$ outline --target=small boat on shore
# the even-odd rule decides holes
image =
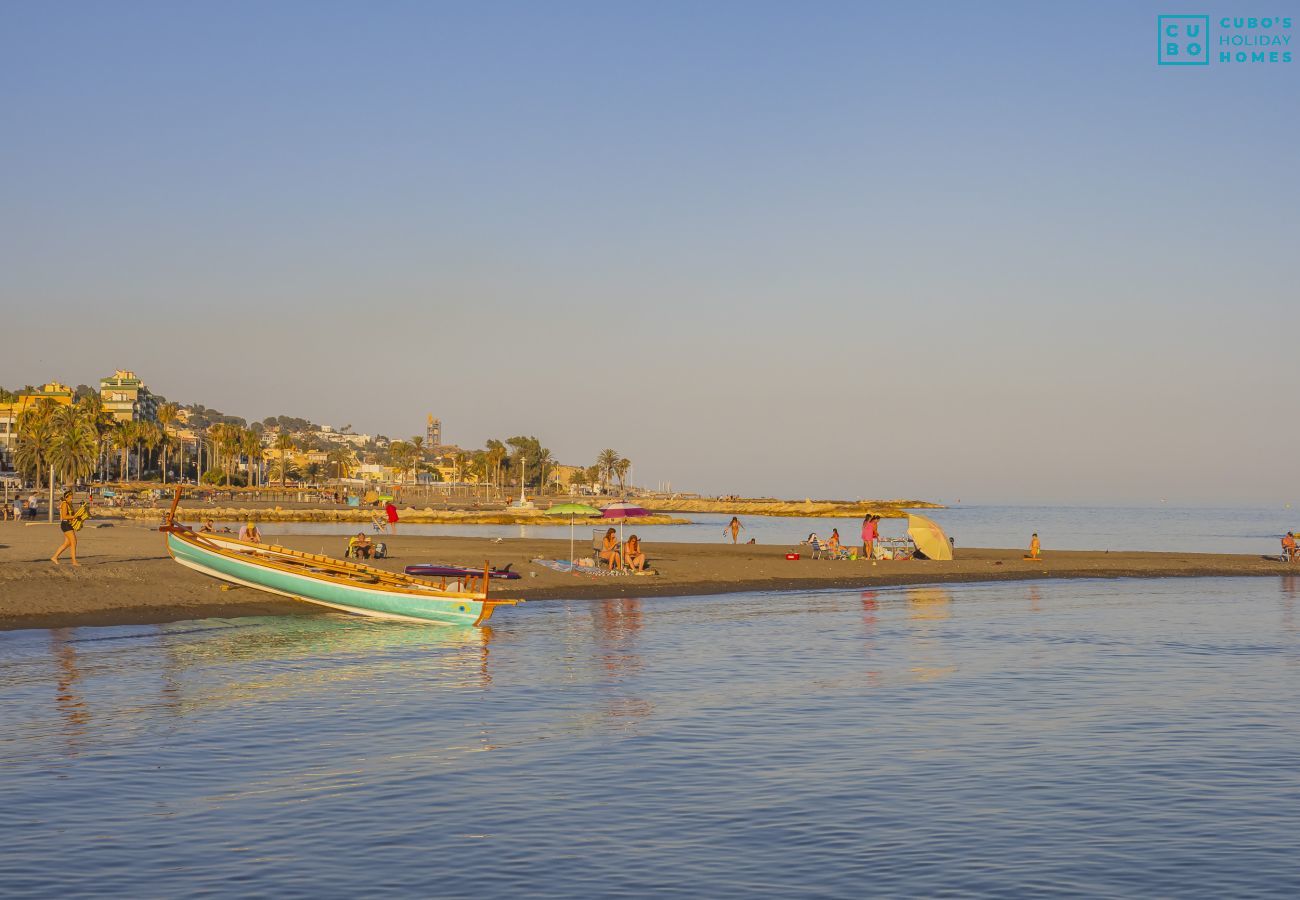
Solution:
[[[411,622],[482,626],[500,605],[515,605],[521,600],[488,597],[490,564],[477,573],[437,583],[412,576],[278,546],[243,541],[223,535],[200,533],[174,522],[175,503],[164,526],[169,555],[179,564],[226,582],[359,615]]]
[[[449,577],[453,578],[478,577],[482,575],[482,569],[474,569],[469,567],[438,563],[423,563],[406,566],[404,570],[407,575],[423,577]],[[521,578],[520,573],[512,571],[508,564],[504,569],[490,568],[490,578],[495,579],[515,580]]]

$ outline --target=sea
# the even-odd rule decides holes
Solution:
[[[536,603],[499,611],[488,630],[396,625],[329,614],[0,632],[0,893],[5,897],[744,897],[1296,897],[1300,886],[1300,577],[1030,582]],[[1207,542],[1263,540],[1276,524],[1198,517],[1181,533]],[[992,543],[962,511],[941,513],[961,541]],[[1005,522],[1008,536],[1053,531],[1051,514]],[[1113,510],[1094,533],[1140,532]]]
[[[1129,550],[1253,554],[1279,554],[1281,536],[1288,530],[1300,533],[1300,511],[1281,505],[1270,508],[1097,507],[1046,506],[964,506],[918,511],[939,524],[958,547],[1008,548],[1027,547],[1032,534],[1038,532],[1044,551],[1059,549],[1111,551]],[[860,540],[861,519],[743,516],[740,540],[766,545],[794,546],[814,532],[825,538],[837,527],[846,544]],[[691,524],[642,526],[634,518],[622,521],[578,520],[574,530],[580,539],[590,540],[592,529],[617,525],[649,542],[731,542],[725,530],[731,515],[683,513]],[[475,536],[509,538],[568,537],[568,522],[552,526],[494,525],[399,524],[400,534],[431,536]],[[355,523],[294,523],[260,523],[263,534],[354,534],[361,526]],[[906,520],[886,519],[881,522],[882,536],[904,536]],[[224,523],[237,529],[239,523]]]

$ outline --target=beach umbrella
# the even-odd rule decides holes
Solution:
[[[620,543],[623,539],[623,520],[629,518],[650,516],[650,512],[644,508],[631,503],[619,502],[602,507],[600,511],[601,517],[607,519],[620,519],[619,530]]]
[[[952,560],[952,546],[943,530],[934,522],[922,516],[908,513],[908,535],[919,550],[930,560]]]
[[[554,505],[547,510],[543,515],[556,517],[565,516],[569,517],[571,533],[570,538],[570,562],[574,561],[574,518],[579,517],[586,517],[597,516],[601,514],[601,510],[582,503],[563,503]]]

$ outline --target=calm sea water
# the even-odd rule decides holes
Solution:
[[[1288,530],[1300,532],[1300,511],[1283,508],[1192,509],[1162,506],[1151,508],[1003,506],[975,506],[926,511],[961,547],[1027,547],[1031,533],[1038,533],[1045,549],[1178,551],[1259,554],[1278,554],[1280,536]],[[745,516],[742,540],[753,538],[762,545],[794,545],[814,531],[826,538],[836,526],[848,543],[858,539],[862,520]],[[731,539],[722,533],[731,516],[690,513],[691,525],[642,526],[629,519],[624,526],[650,541],[717,542]],[[568,527],[430,525],[401,524],[401,533],[424,535],[471,535],[491,537],[568,537]],[[269,523],[261,528],[265,533],[338,534],[356,533],[357,524]],[[884,520],[882,534],[902,536],[906,526],[902,520]],[[579,522],[576,531],[580,539],[589,540],[592,523]]]
[[[655,893],[697,897],[918,895],[1293,896],[1300,890],[1300,583],[1295,578],[1076,582],[535,604],[501,613],[492,632],[383,624],[328,615],[0,634],[0,891],[6,896],[252,896],[640,897]]]

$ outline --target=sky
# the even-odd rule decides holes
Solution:
[[[421,433],[428,412],[442,418],[445,440],[467,447],[532,433],[564,463],[589,464],[608,446],[632,460],[636,483],[685,491],[803,498],[920,498],[952,503],[1298,504],[1300,259],[1300,64],[1157,66],[1158,14],[1291,15],[1300,32],[1300,4],[1009,3],[733,2],[280,2],[0,4],[0,385],[92,382],[120,367],[134,370],[159,394],[255,419],[282,413],[396,438]]]

